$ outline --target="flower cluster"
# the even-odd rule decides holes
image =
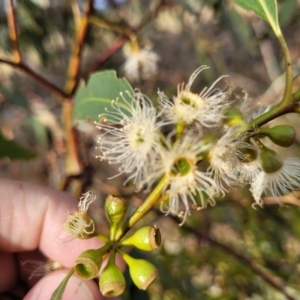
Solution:
[[[295,140],[295,131],[289,126],[282,126],[255,128],[248,125],[252,120],[271,108],[257,107],[252,114],[249,108],[249,100],[246,94],[243,105],[237,106],[230,86],[224,91],[215,86],[226,76],[221,76],[209,88],[205,88],[199,93],[192,92],[192,86],[196,78],[208,66],[202,66],[192,74],[187,84],[178,84],[177,93],[170,100],[162,91],[158,92],[159,107],[155,108],[151,100],[139,91],[131,96],[131,101],[126,100],[122,93],[120,98],[126,105],[126,110],[120,108],[117,100],[113,101],[111,107],[106,114],[113,122],[103,121],[97,125],[100,130],[99,140],[100,148],[99,157],[119,166],[119,172],[116,176],[123,174],[129,175],[126,183],[133,181],[139,190],[143,187],[150,187],[164,176],[166,182],[163,191],[163,199],[168,199],[161,203],[161,207],[164,212],[177,214],[183,218],[183,223],[190,212],[190,207],[201,209],[206,207],[208,203],[214,206],[216,197],[224,196],[231,186],[243,186],[249,184],[251,192],[255,201],[254,205],[263,205],[263,196],[268,193],[275,198],[300,187],[300,175],[298,171],[300,164],[300,160],[295,158],[282,160],[278,154],[266,146],[265,138],[278,145],[286,147],[290,146]]]
[[[105,202],[105,214],[110,227],[109,234],[109,238],[97,232],[94,221],[87,214],[88,206],[97,198],[91,191],[82,195],[78,207],[78,211],[71,213],[64,222],[64,230],[70,235],[71,239],[76,238],[83,239],[95,237],[99,238],[104,242],[103,246],[97,249],[89,249],[81,253],[76,260],[72,270],[81,278],[88,280],[93,279],[100,275],[99,282],[99,288],[102,294],[107,297],[119,296],[123,293],[126,287],[126,282],[123,273],[116,263],[116,253],[120,254],[125,262],[128,266],[131,279],[139,289],[146,290],[151,283],[155,280],[158,275],[158,270],[154,265],[146,260],[133,258],[123,250],[128,246],[135,247],[140,250],[149,252],[154,251],[160,246],[161,238],[159,228],[155,225],[146,226],[139,229],[133,234],[124,238],[121,236],[117,237],[117,230],[121,230],[120,225],[128,209],[128,204],[126,199],[109,195]],[[103,257],[109,256],[107,263],[103,267]],[[55,265],[49,265],[50,272]],[[92,228],[89,224],[93,224]]]

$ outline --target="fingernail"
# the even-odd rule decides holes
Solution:
[[[31,290],[23,300],[41,300],[50,299],[52,295],[55,290],[66,276],[66,274],[53,274],[58,272],[53,272],[40,280]],[[69,280],[63,295],[62,300],[70,300],[68,299],[77,300],[83,300],[81,299],[89,300],[93,300],[95,299],[88,285],[88,283],[73,275]]]

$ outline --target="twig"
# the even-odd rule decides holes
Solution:
[[[23,62],[22,61],[18,62],[16,62],[0,58],[0,63],[3,63],[8,65],[16,69],[18,69],[24,72],[25,74],[34,79],[39,83],[48,89],[54,94],[60,98],[63,99],[67,98],[68,96],[64,91],[49,81],[38,74],[30,68]]]
[[[220,242],[214,239],[208,235],[202,232],[196,230],[190,226],[185,224],[181,227],[185,230],[192,233],[200,240],[204,240],[210,244],[222,250],[242,263],[250,269],[256,274],[260,277],[266,282],[284,295],[290,300],[296,300],[295,298],[288,294],[282,285],[275,280],[268,274],[250,259],[227,245]],[[170,217],[177,221],[179,220],[175,217]]]
[[[101,53],[99,57],[88,70],[83,77],[86,79],[90,76],[88,75],[100,68],[101,65],[105,63],[108,59],[120,49],[128,39],[129,38],[125,35],[121,35],[106,49]]]
[[[80,24],[81,18],[81,14],[79,4],[77,0],[71,0],[71,6],[73,14],[74,21],[75,27],[76,28],[78,28]]]
[[[7,0],[7,18],[8,24],[9,34],[13,47],[13,56],[16,63],[17,61],[17,63],[21,61],[21,54],[18,42],[18,37],[16,21],[15,13],[14,9],[13,0]]]
[[[113,55],[120,49],[129,38],[129,37],[123,34],[118,37],[107,49],[102,52],[98,58],[93,64],[93,65],[89,67],[87,72],[85,73],[84,78],[88,78],[89,74],[98,69]],[[137,33],[143,29],[150,21],[156,17],[162,8],[168,5],[171,5],[171,2],[166,0],[159,0],[158,3],[155,8],[146,15],[139,25],[134,28],[130,29],[133,32]]]
[[[13,61],[0,58],[0,62],[8,65],[13,68],[18,69],[22,71],[30,77],[34,79],[42,85],[47,88],[57,96],[62,99],[66,98],[68,95],[61,89],[53,84],[49,81],[38,74],[26,65],[22,60],[21,52],[19,47],[17,30],[16,19],[13,3],[13,0],[7,0],[7,17],[9,34],[13,47]]]
[[[67,78],[65,86],[65,90],[68,95],[72,96],[74,93],[77,86],[79,80],[79,76],[81,59],[81,55],[89,25],[88,19],[91,14],[93,10],[93,0],[89,0],[86,9],[85,14],[81,18],[76,29],[76,35],[75,40],[73,45],[67,73]]]
[[[72,120],[73,106],[74,103],[72,97],[74,94],[79,81],[79,77],[82,54],[83,47],[89,26],[89,18],[93,10],[93,0],[88,0],[84,15],[78,19],[78,15],[77,17],[75,37],[69,61],[66,81],[65,86],[65,91],[69,96],[68,100],[63,102],[63,124],[66,134],[66,151],[67,153],[65,161],[65,175],[66,177],[61,185],[64,190],[69,186],[73,195],[79,196],[83,189],[83,183],[79,180],[75,178],[83,173],[83,165],[80,153],[77,132],[73,126]],[[76,20],[76,15],[74,17]]]

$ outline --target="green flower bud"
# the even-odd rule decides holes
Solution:
[[[109,195],[106,200],[105,203],[105,210],[106,216],[111,225],[110,230],[110,236],[111,240],[114,240],[115,235],[117,227],[119,223],[123,218],[125,215],[127,211],[128,206],[128,202],[124,198],[116,197]]]
[[[119,223],[123,218],[127,211],[128,205],[128,203],[126,199],[109,195],[106,200],[105,203],[105,210],[106,216],[110,223]]]
[[[280,146],[284,147],[288,147],[292,145],[295,141],[296,137],[296,133],[293,127],[288,125],[280,125],[270,128],[261,128],[259,132],[259,133],[264,135],[268,137],[271,141]]]
[[[244,122],[243,116],[240,110],[236,108],[232,107],[227,110],[224,115],[224,123],[229,126],[234,126],[236,125]]]
[[[273,173],[277,171],[282,167],[283,163],[283,162],[280,156],[274,151],[266,147],[260,143],[260,156],[262,168],[266,173]]]
[[[120,242],[120,245],[125,246],[132,245],[136,247],[141,250],[147,251],[151,251],[155,250],[160,246],[161,242],[161,237],[160,232],[157,226],[153,225],[154,226],[146,226],[138,230],[131,236],[125,239]]]
[[[77,258],[75,262],[74,269],[77,275],[82,278],[85,279],[89,280],[95,278],[98,274],[100,270],[102,263],[102,258],[105,253],[107,247],[103,247],[99,249],[90,249],[81,253],[79,257]]]
[[[122,272],[117,266],[115,263],[115,252],[111,252],[109,259],[107,264],[103,270],[100,276],[99,283],[100,290],[102,294],[106,297],[113,297],[121,295],[124,291],[126,286],[124,276]]]
[[[155,266],[148,262],[148,261],[141,259],[135,259],[128,255],[122,252],[121,254],[126,263],[128,264],[129,268],[130,275],[134,283],[138,288],[142,290],[146,290],[151,283],[155,280],[158,275],[158,271]]]

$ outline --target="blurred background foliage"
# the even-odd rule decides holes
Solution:
[[[232,189],[226,198],[218,201],[216,207],[193,213],[184,227],[178,227],[178,221],[154,211],[147,215],[140,223],[156,223],[162,231],[163,244],[157,252],[147,257],[160,269],[160,276],[147,292],[140,292],[129,282],[123,299],[149,299],[153,300],[186,299],[241,299],[253,300],[300,299],[300,226],[298,193],[281,198],[286,207],[281,207],[272,199],[266,199],[265,209],[250,207],[253,201],[246,187],[242,190]],[[229,0],[177,0],[159,1],[137,0],[95,0],[93,14],[109,23],[121,25],[125,28],[140,29],[137,34],[139,44],[152,48],[160,57],[158,75],[153,78],[129,83],[156,101],[158,88],[170,96],[175,93],[177,84],[188,79],[191,73],[199,66],[206,64],[212,68],[208,71],[203,72],[193,88],[199,91],[223,74],[228,74],[227,82],[235,87],[236,96],[243,99],[245,90],[253,100],[253,105],[277,103],[284,88],[283,61],[278,44],[270,28],[253,14],[240,9]],[[67,141],[62,110],[62,101],[44,86],[17,68],[12,67],[2,61],[0,65],[0,170],[1,176],[68,190],[68,182],[75,180],[81,182],[83,189],[92,189],[98,194],[98,200],[92,212],[100,227],[108,230],[103,217],[103,200],[108,193],[127,196],[132,204],[132,209],[141,202],[146,194],[135,194],[133,186],[122,186],[123,178],[106,179],[116,173],[111,167],[95,158],[97,131],[91,121],[74,123],[80,157],[81,172],[66,173]],[[67,77],[68,63],[74,41],[76,24],[87,3],[83,0],[15,0],[19,44],[24,62],[35,72],[62,90]],[[120,33],[90,25],[86,35],[80,65],[80,78],[87,79],[94,70],[114,69],[122,77],[124,58],[122,50],[111,51],[117,40],[121,42]],[[300,69],[300,0],[283,0],[279,2],[279,20],[291,54],[295,77],[294,90],[300,89],[300,81],[297,77]],[[0,59],[10,60],[12,55],[12,44],[10,40],[6,14],[8,2],[0,1]],[[299,115],[282,117],[281,122],[292,124],[298,129]],[[299,130],[297,144],[286,155],[299,156]],[[157,8],[157,12],[150,19],[151,12]],[[134,256],[141,256],[145,254],[139,253]]]

